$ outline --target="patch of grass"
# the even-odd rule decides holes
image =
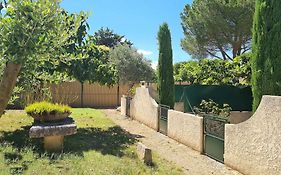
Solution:
[[[104,115],[101,111],[92,109],[72,109],[72,115],[78,127],[77,134],[65,138],[65,144],[64,153],[60,154],[49,154],[44,152],[42,143],[40,139],[29,139],[28,132],[33,120],[22,111],[8,111],[5,115],[0,118],[0,175],[14,174],[41,175],[49,174],[56,175],[74,175],[78,174],[109,175],[140,175],[157,174],[161,175],[170,174],[179,174],[183,173],[180,169],[154,155],[154,166],[149,167],[143,164],[137,157],[135,143],[137,138],[116,125]]]

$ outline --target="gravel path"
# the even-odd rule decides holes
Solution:
[[[115,110],[111,109],[102,110],[112,121],[132,134],[141,135],[140,141],[144,144],[150,148],[155,152],[161,157],[165,159],[174,163],[183,169],[184,174],[193,175],[240,175],[242,174],[229,168],[222,164],[215,161],[211,159],[206,156],[202,155],[188,147],[175,141],[172,139],[159,133],[144,125],[136,121],[132,120],[120,115],[120,113]]]

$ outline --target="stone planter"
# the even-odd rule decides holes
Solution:
[[[71,113],[66,113],[52,112],[48,113],[47,112],[40,114],[28,113],[28,115],[29,115],[33,118],[34,118],[35,121],[46,122],[51,122],[63,120],[67,118]]]
[[[64,136],[72,135],[76,133],[77,132],[77,128],[75,123],[73,119],[68,117],[66,119],[54,122],[46,122],[42,123],[42,122],[35,121],[29,131],[29,137],[32,138],[43,138],[44,149],[49,152],[61,152],[63,149]]]

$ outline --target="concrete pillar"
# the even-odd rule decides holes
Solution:
[[[55,152],[59,152],[63,150],[63,146],[64,136],[46,136],[48,137],[44,137],[44,148],[46,151]]]

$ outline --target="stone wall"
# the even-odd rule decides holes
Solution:
[[[156,130],[158,130],[158,105],[154,99],[150,96],[149,89],[144,86],[143,86],[136,89],[136,93],[134,97],[131,101],[130,106],[130,116],[134,119],[139,121],[152,128]]]
[[[236,125],[232,124],[226,125],[225,132],[225,152],[224,156],[225,160],[225,164],[243,173],[251,175],[276,175],[281,173],[281,103],[281,97],[273,96],[264,96],[259,107],[256,112],[251,118],[244,122]]]
[[[232,124],[238,124],[243,122],[247,120],[252,116],[252,112],[248,111],[231,111],[229,118],[229,122]]]
[[[172,110],[169,110],[168,117],[168,136],[188,146],[201,153],[203,152],[203,118],[190,114]]]
[[[122,96],[121,99],[121,115],[126,116],[126,106],[127,108],[126,103],[126,99],[127,101],[126,96]]]

